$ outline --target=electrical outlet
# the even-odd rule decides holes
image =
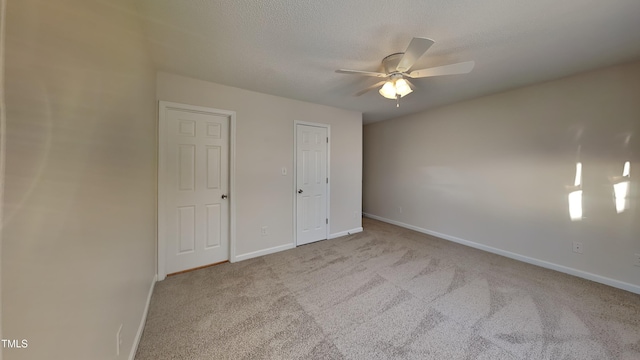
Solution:
[[[120,355],[120,348],[122,344],[122,338],[121,334],[123,326],[123,324],[120,324],[116,336],[116,355]]]
[[[355,210],[357,211],[354,211],[354,213],[353,218],[356,219],[359,217],[359,211]]]
[[[403,210],[401,206],[398,206],[398,211],[400,214],[404,211]]]
[[[282,167],[281,170],[281,172],[282,176],[286,176],[287,174],[287,169],[286,167]]]
[[[266,226],[262,226],[261,229],[261,235],[264,236],[268,236],[268,227]]]
[[[640,253],[636,253],[635,255],[634,253],[634,265],[636,266],[640,266]]]
[[[580,242],[573,242],[573,252],[576,253],[582,254],[583,252],[583,244]]]

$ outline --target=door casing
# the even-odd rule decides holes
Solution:
[[[166,125],[167,121],[166,114],[166,110],[183,110],[206,113],[211,113],[228,115],[230,120],[229,127],[229,262],[235,262],[236,252],[236,226],[235,177],[235,161],[236,153],[235,149],[236,127],[236,113],[233,111],[224,110],[165,101],[159,101],[158,128],[157,180],[158,184],[157,213],[157,270],[158,280],[163,280],[166,276],[165,262],[166,230],[164,224],[166,213],[165,194],[167,190],[163,174],[165,173],[164,163],[164,152],[166,144],[162,141],[166,135]]]
[[[327,160],[326,165],[327,177],[328,179],[326,201],[326,210],[328,222],[326,229],[326,239],[329,239],[330,229],[331,225],[330,206],[331,181],[330,168],[331,137],[330,124],[316,123],[296,120],[293,127],[294,139],[294,166],[292,174],[294,174],[293,189],[292,188],[293,200],[293,224],[294,246],[298,246],[297,231],[297,216],[298,212],[297,205],[297,197],[296,192],[298,188],[297,179],[297,151],[298,147],[297,126],[302,125],[312,126],[326,128],[327,130],[328,143],[327,148]]]

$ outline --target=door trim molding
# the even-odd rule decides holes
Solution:
[[[171,109],[180,110],[184,110],[203,113],[211,113],[228,115],[230,120],[229,127],[229,241],[229,262],[235,262],[236,242],[236,215],[235,186],[236,152],[235,148],[236,138],[236,112],[212,108],[165,101],[160,100],[158,107],[158,142],[157,165],[157,185],[158,189],[157,198],[157,277],[159,281],[164,280],[167,274],[165,266],[166,256],[164,249],[166,245],[166,233],[164,222],[166,213],[165,196],[166,186],[164,177],[160,175],[165,171],[163,160],[166,158],[164,154],[165,148],[163,140],[166,135],[166,111]]]
[[[325,239],[329,239],[331,225],[332,223],[330,214],[331,182],[330,166],[331,152],[331,129],[330,124],[317,123],[295,120],[293,128],[294,138],[294,148],[293,155],[294,153],[293,172],[292,170],[293,178],[293,185],[292,194],[295,194],[297,189],[297,147],[298,143],[297,134],[297,125],[304,125],[325,128],[327,129],[328,144],[327,145],[327,177],[329,180],[327,185],[326,208],[328,223],[326,229]],[[298,246],[297,231],[297,196],[293,195],[293,243],[294,247]]]

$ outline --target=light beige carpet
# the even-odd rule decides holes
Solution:
[[[615,359],[640,360],[640,295],[530,265],[369,219],[364,219],[364,232],[346,237],[316,243],[279,253],[232,264],[225,264],[168,278],[156,285],[146,325],[136,359],[492,359]]]

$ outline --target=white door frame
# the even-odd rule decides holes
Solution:
[[[230,203],[229,212],[229,262],[235,262],[236,219],[235,215],[236,211],[235,192],[235,163],[236,115],[235,111],[230,111],[165,101],[159,101],[158,132],[158,171],[157,176],[158,180],[157,219],[158,224],[157,245],[157,270],[158,280],[162,280],[167,276],[165,267],[166,257],[165,251],[166,241],[166,231],[164,223],[166,220],[166,186],[164,177],[162,175],[165,171],[164,161],[165,157],[166,145],[162,140],[166,137],[167,132],[166,125],[167,121],[166,112],[169,110],[184,110],[203,113],[211,113],[228,115],[230,120],[229,129],[229,199]]]
[[[327,145],[327,160],[326,164],[327,168],[327,177],[329,180],[327,185],[326,208],[328,223],[326,227],[326,239],[329,239],[330,229],[331,223],[332,223],[330,215],[330,190],[331,186],[330,165],[331,133],[329,124],[317,123],[295,120],[293,129],[294,135],[294,162],[293,171],[294,177],[292,193],[293,195],[293,224],[294,246],[298,246],[297,231],[297,197],[296,193],[298,188],[297,181],[297,147],[298,143],[297,132],[297,125],[303,125],[319,127],[327,129],[328,144]]]

